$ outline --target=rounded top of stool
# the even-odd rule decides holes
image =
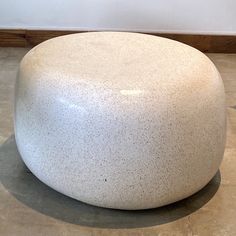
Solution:
[[[96,89],[103,88],[119,90],[122,95],[136,95],[144,93],[148,90],[166,90],[174,92],[177,87],[182,86],[192,87],[194,81],[194,88],[198,89],[206,84],[206,81],[214,78],[217,71],[209,59],[201,52],[185,44],[172,40],[160,37],[143,34],[122,32],[91,32],[74,34],[58,37],[44,42],[32,49],[24,58],[21,64],[27,71],[39,75],[34,78],[45,80],[49,80],[50,83],[56,82],[61,84],[70,83],[75,86],[79,83],[80,85],[91,86]]]

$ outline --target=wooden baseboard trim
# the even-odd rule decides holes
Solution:
[[[194,47],[198,49],[203,52],[216,53],[236,53],[236,36],[224,35],[202,35],[180,34],[175,34],[153,33],[148,33],[145,34],[149,34],[168,38],[182,42]],[[0,30],[0,47],[31,47],[36,45],[46,40],[50,39],[54,37],[65,35],[73,33],[82,33],[88,31],[66,31],[44,30]]]

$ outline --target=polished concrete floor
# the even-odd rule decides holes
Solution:
[[[98,235],[121,236],[125,235],[134,236],[157,236],[180,236],[184,235],[189,236],[212,236],[236,235],[236,118],[236,54],[208,54],[221,73],[225,86],[227,102],[228,124],[226,149],[224,159],[219,171],[209,184],[199,192],[189,198],[174,204],[161,208],[143,211],[119,211],[94,207],[71,199],[51,189],[35,178],[25,166],[21,160],[16,148],[14,136],[12,115],[13,105],[14,82],[19,62],[28,49],[20,48],[0,48],[0,236],[26,236],[51,235],[62,236],[76,235],[91,236]]]

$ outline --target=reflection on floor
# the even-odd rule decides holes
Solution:
[[[144,211],[121,211],[105,209],[91,206],[71,199],[49,188],[34,177],[27,169],[21,160],[17,151],[14,137],[12,115],[13,103],[14,81],[19,61],[28,50],[23,48],[0,48],[0,172],[0,235],[36,235],[64,236],[71,235],[110,235],[114,236],[131,235],[174,235],[236,235],[236,152],[236,54],[208,54],[218,68],[224,81],[226,93],[228,118],[228,128],[226,149],[224,159],[220,169],[211,182],[201,191],[189,198],[168,206],[156,209]]]

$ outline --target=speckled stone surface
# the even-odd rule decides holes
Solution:
[[[158,37],[132,33],[101,32],[77,34],[55,38],[39,45],[30,51],[23,59],[20,65],[16,87],[15,116],[15,134],[19,151],[28,168],[42,181],[56,190],[71,197],[93,205],[122,209],[142,209],[162,206],[190,196],[208,183],[218,170],[224,152],[226,123],[224,89],[220,75],[211,61],[202,53],[186,45],[170,40]]]

